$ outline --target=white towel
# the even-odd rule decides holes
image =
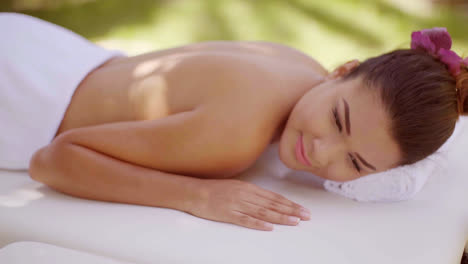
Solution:
[[[441,153],[436,153],[414,164],[402,166],[382,172],[368,175],[351,181],[343,182],[339,182],[328,180],[324,181],[324,188],[329,191],[339,194],[358,201],[375,202],[391,202],[407,200],[411,198],[422,189],[428,178],[435,170],[440,163],[441,158]]]
[[[449,139],[437,152],[422,160],[413,164],[402,166],[378,173],[368,175],[351,181],[343,182],[338,182],[329,180],[325,180],[323,185],[326,190],[330,191],[358,201],[369,202],[394,202],[407,200],[413,198],[423,187],[430,176],[434,174],[437,169],[443,169],[444,159],[449,148],[455,148],[458,146],[453,143],[464,125],[467,121],[461,118],[457,125],[453,134]]]
[[[106,50],[93,44],[84,38],[64,28],[36,18],[16,13],[0,13],[0,122],[1,126],[0,137],[0,168],[7,169],[27,169],[30,159],[36,150],[49,143],[53,138],[62,120],[75,89],[88,73],[112,57],[124,54],[120,52]]]

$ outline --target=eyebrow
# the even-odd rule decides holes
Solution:
[[[350,115],[350,111],[348,102],[343,98],[343,102],[345,107],[345,118],[347,134],[350,135],[351,135]],[[354,153],[361,162],[363,164],[367,167],[375,171],[377,171],[376,170],[375,166],[374,166],[369,163],[356,152]]]

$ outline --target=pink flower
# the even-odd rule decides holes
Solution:
[[[452,45],[452,41],[450,36],[446,29],[446,28],[437,27],[430,29],[426,29],[419,31],[412,32],[411,39],[412,37],[411,49],[419,49],[423,50],[432,55],[436,57],[442,62],[446,64],[451,74],[454,76],[458,75],[460,72],[460,67],[462,64],[468,67],[468,58],[463,59],[454,52],[450,50]]]
[[[418,32],[413,32],[411,36],[412,40],[411,45],[411,49],[421,49],[431,54],[435,55],[436,49],[436,48],[434,44],[428,35],[424,34],[420,31],[416,31]]]
[[[411,48],[416,49],[420,48],[424,50],[433,55],[436,55],[439,50],[443,48],[449,51],[452,45],[452,41],[450,36],[446,29],[446,28],[437,27],[430,29],[426,29],[418,31],[412,33],[412,37]]]
[[[446,64],[449,69],[449,70],[454,77],[460,73],[460,66],[462,62],[462,58],[455,53],[454,51],[448,50],[444,48],[441,48],[438,53],[439,59],[445,64]]]
[[[443,48],[447,50],[450,50],[452,45],[452,41],[450,36],[446,28],[438,27],[434,27],[436,28],[422,30],[421,32],[429,37],[436,47],[436,49],[437,53],[439,49]]]

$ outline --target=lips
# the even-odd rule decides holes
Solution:
[[[307,166],[311,166],[311,164],[309,160],[307,158],[305,154],[303,142],[302,137],[302,133],[301,133],[298,138],[295,149],[296,155],[297,160],[301,163]]]

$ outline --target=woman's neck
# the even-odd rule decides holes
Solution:
[[[272,144],[276,143],[280,141],[282,135],[285,128],[291,112],[290,110],[286,118],[284,118],[284,119],[277,128],[275,132],[275,134],[272,139],[270,143],[271,144]]]

